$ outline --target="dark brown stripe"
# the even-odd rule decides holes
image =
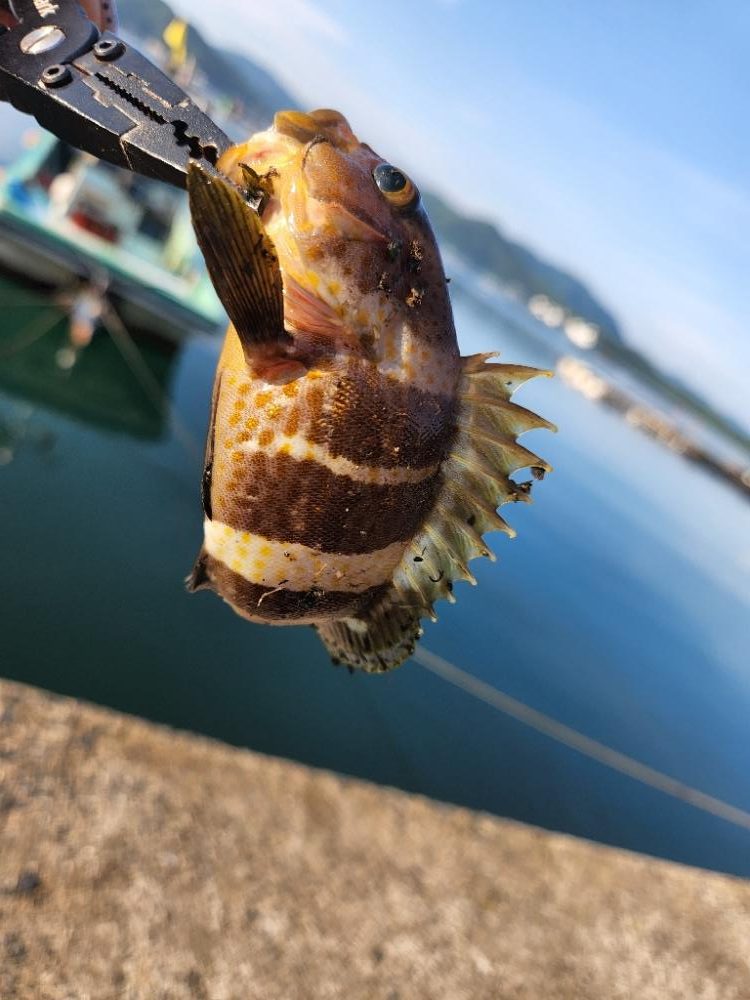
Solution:
[[[378,585],[358,594],[348,592],[326,591],[314,588],[306,591],[290,591],[267,587],[249,582],[214,557],[206,556],[204,566],[210,587],[245,617],[255,621],[279,622],[310,621],[319,621],[350,616],[356,613],[372,600],[381,596],[389,584]]]
[[[381,485],[363,483],[333,472],[313,460],[299,460],[283,454],[242,453],[234,464],[234,476],[221,491],[214,490],[213,503],[214,518],[238,530],[249,531],[277,541],[296,542],[331,553],[363,553],[378,550],[396,541],[411,539],[433,504],[438,487],[439,472],[415,484]]]
[[[360,465],[391,468],[398,467],[423,467],[442,461],[446,454],[455,426],[456,398],[439,395],[385,377],[373,366],[362,365],[339,375],[330,375],[325,386],[325,405],[310,407],[309,425],[301,430],[310,441],[327,447],[334,456],[342,456]]]

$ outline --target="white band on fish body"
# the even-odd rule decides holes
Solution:
[[[316,588],[326,591],[360,593],[387,580],[400,560],[407,543],[398,541],[378,550],[361,554],[327,553],[301,544],[268,539],[247,531],[238,530],[220,522],[206,519],[204,523],[204,548],[209,555],[223,563],[242,578],[254,584],[272,588],[283,586],[285,590],[304,591]]]

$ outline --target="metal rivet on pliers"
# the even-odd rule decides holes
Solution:
[[[124,50],[124,45],[120,39],[102,39],[93,46],[93,53],[98,59],[106,61],[112,60],[118,57]]]
[[[49,51],[65,40],[65,34],[60,28],[54,25],[45,25],[33,30],[28,33],[20,40],[19,47],[24,55],[38,55]]]
[[[52,88],[61,86],[70,82],[72,78],[72,74],[70,68],[63,64],[52,64],[43,71],[41,78],[42,83],[46,86]]]

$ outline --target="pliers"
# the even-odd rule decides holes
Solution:
[[[33,116],[43,126],[68,143],[119,166],[185,188],[188,163],[193,158],[212,170],[220,155],[232,144],[224,132],[172,81],[152,63],[105,26],[116,27],[113,2],[102,4],[101,31],[76,0],[0,0],[0,25],[0,50],[0,99]]]

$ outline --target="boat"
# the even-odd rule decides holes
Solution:
[[[0,267],[20,278],[61,292],[92,285],[103,290],[130,331],[142,330],[175,342],[195,332],[218,333],[226,324],[225,314],[210,282],[193,235],[186,193],[155,180],[146,179],[74,149],[47,132],[36,131],[24,152],[6,170],[0,182]]]

